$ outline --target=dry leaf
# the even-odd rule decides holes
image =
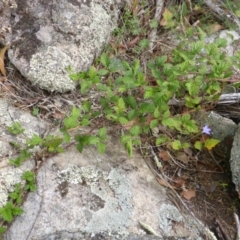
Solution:
[[[123,128],[127,130],[132,129],[130,128],[136,125],[139,124],[139,119],[138,118],[134,118],[134,119],[130,121],[126,124],[123,125]]]
[[[188,200],[192,199],[190,198],[196,197],[196,193],[195,189],[188,189],[190,190],[183,191],[180,193],[182,197],[183,197]]]
[[[166,26],[171,19],[172,19],[173,15],[173,13],[167,8],[165,8],[163,14],[162,13],[163,17],[162,20],[160,22],[160,26]]]
[[[192,149],[190,148],[184,148],[183,151],[190,157],[192,157]]]
[[[182,178],[178,178],[174,180],[175,183],[178,188],[180,188],[184,185],[186,184],[186,179]]]
[[[140,38],[138,35],[137,37],[136,37],[125,45],[127,45],[127,47],[133,47],[131,46],[136,45]]]
[[[157,178],[157,181],[163,186],[173,189],[178,189],[176,187],[163,180],[164,179]]]
[[[178,152],[176,156],[176,160],[177,159],[183,163],[186,164],[189,162],[189,158],[186,153],[182,152]]]
[[[4,64],[4,58],[6,50],[8,49],[10,45],[6,45],[5,47],[0,50],[0,70],[2,74],[6,77],[6,72]]]
[[[168,152],[169,151],[163,150],[159,152],[159,157],[164,161],[169,161],[170,160]]]
[[[222,25],[218,24],[214,24],[212,25],[211,25],[209,29],[211,34],[214,33],[215,33],[224,28]]]

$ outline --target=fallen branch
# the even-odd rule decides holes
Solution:
[[[231,20],[236,23],[239,29],[240,29],[240,22],[238,18],[234,13],[233,11],[227,11],[227,15],[225,11],[219,6],[223,5],[225,8],[229,8],[221,1],[221,2],[210,0],[204,0],[204,3],[214,12],[215,12],[221,17],[227,18]]]
[[[219,97],[218,102],[217,104],[219,105],[230,104],[239,103],[240,101],[240,93],[232,93],[228,94],[223,94]],[[174,98],[174,99],[169,100],[168,105],[173,106],[183,106],[185,105],[184,100],[179,100]]]
[[[160,21],[162,9],[164,4],[164,1],[162,0],[156,0],[156,9],[154,19],[155,20],[158,22]],[[157,32],[157,28],[153,28],[149,35],[149,39],[150,43],[149,46],[149,51],[152,52],[154,48],[154,44],[156,41]]]

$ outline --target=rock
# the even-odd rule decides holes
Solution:
[[[234,136],[237,129],[238,128],[236,124],[230,119],[223,117],[220,115],[214,112],[210,112],[210,114],[208,114],[206,123],[212,130],[212,137],[222,141],[225,138],[229,136],[232,137]]]
[[[8,193],[13,191],[15,183],[21,182],[21,176],[25,170],[31,170],[34,166],[34,161],[29,161],[25,163],[19,168],[15,168],[9,165],[9,159],[15,157],[16,150],[12,148],[9,142],[14,142],[22,145],[26,143],[26,138],[29,138],[35,134],[40,135],[44,133],[47,128],[48,124],[35,117],[33,117],[30,113],[22,111],[10,106],[4,99],[0,99],[0,170],[0,207],[6,204],[8,197]],[[22,134],[16,135],[11,135],[7,129],[7,127],[12,126],[14,122],[19,122],[25,130]]]
[[[104,46],[109,39],[112,31],[117,25],[118,14],[119,10],[123,6],[126,1],[116,0],[89,0],[83,1],[73,0],[45,1],[31,0],[20,0],[15,10],[4,4],[4,14],[0,20],[8,29],[9,30],[0,35],[0,40],[3,45],[11,44],[8,54],[10,60],[25,77],[42,88],[52,92],[66,92],[75,88],[75,83],[70,79],[67,69],[69,66],[75,72],[86,70],[92,63],[95,57],[100,54]]]
[[[231,152],[231,156],[230,163],[232,174],[232,180],[235,185],[236,189],[236,190],[238,193],[240,199],[240,165],[239,161],[240,157],[240,150],[239,152],[240,144],[240,124],[238,124],[238,127],[234,137],[233,144]]]
[[[23,206],[24,214],[18,217],[11,225],[4,237],[5,240],[22,239],[42,240],[59,239],[134,239],[174,239],[206,239],[201,237],[201,232],[205,231],[201,224],[190,216],[181,214],[177,208],[171,204],[167,196],[164,188],[159,185],[143,160],[139,154],[130,159],[125,151],[119,144],[115,138],[111,138],[107,147],[108,151],[104,155],[100,155],[95,148],[87,148],[80,154],[73,145],[64,153],[51,158],[47,159],[39,170],[37,176],[37,191],[29,194]],[[159,237],[147,237],[145,231],[139,226],[139,221],[145,224],[154,230]]]

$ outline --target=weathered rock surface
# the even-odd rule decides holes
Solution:
[[[240,160],[239,162],[240,158],[240,124],[238,124],[238,127],[236,132],[235,135],[231,152],[231,157],[230,161],[232,174],[232,178],[234,185],[235,183],[236,190],[238,193],[240,199]]]
[[[109,145],[109,150],[105,155],[101,155],[93,148],[88,148],[81,154],[73,147],[66,152],[62,154],[47,160],[41,168],[37,176],[37,192],[30,193],[24,205],[24,209],[25,213],[16,220],[11,226],[4,239],[64,239],[64,236],[79,236],[74,239],[95,239],[94,236],[106,236],[103,238],[95,238],[98,239],[117,239],[127,239],[128,234],[142,235],[146,234],[139,226],[138,222],[144,222],[153,228],[158,235],[163,237],[161,231],[167,237],[186,237],[189,239],[200,239],[199,232],[195,220],[186,221],[185,217],[179,212],[177,208],[171,205],[167,197],[164,189],[158,184],[150,171],[140,156],[135,156],[131,160],[113,138]]]
[[[127,239],[131,240],[138,239],[148,240],[153,239],[194,239],[206,239],[207,230],[194,218],[179,211],[170,201],[164,188],[160,186],[142,158],[136,154],[133,158],[129,158],[125,151],[115,138],[111,138],[108,144],[106,154],[100,155],[95,148],[87,148],[80,154],[73,145],[64,153],[48,159],[42,165],[37,172],[37,191],[29,194],[23,205],[24,213],[14,221],[4,237],[5,240],[22,239],[38,240],[65,239]],[[24,171],[34,169],[35,163],[33,159],[28,160],[19,169],[8,165],[9,154],[13,151],[7,141],[16,141],[23,144],[25,139],[35,133],[42,134],[46,129],[47,124],[27,113],[8,106],[7,101],[0,101],[1,144],[7,146],[1,148],[0,175],[1,190],[0,201],[2,207],[7,201],[8,193],[12,191],[15,184],[21,181],[20,177]],[[16,137],[12,136],[6,131],[6,127],[12,124],[11,116],[15,121],[19,121],[26,130],[25,135]],[[144,230],[140,227],[139,222],[147,225],[155,231],[158,236],[148,236]]]
[[[27,138],[29,138],[35,134],[40,135],[44,133],[47,128],[48,124],[35,117],[33,117],[30,113],[22,111],[10,106],[6,100],[0,99],[0,170],[0,208],[7,202],[9,192],[13,191],[15,184],[21,181],[21,176],[25,170],[34,168],[34,163],[30,161],[26,162],[21,168],[14,168],[11,166],[9,166],[9,159],[14,157],[16,151],[11,146],[9,142],[14,142],[21,145],[25,144]],[[16,136],[12,135],[8,132],[7,127],[12,126],[14,122],[19,122],[25,130],[23,133]]]
[[[86,70],[92,63],[95,57],[99,55],[109,38],[112,31],[117,25],[117,21],[119,9],[124,5],[125,1],[117,0],[106,0],[102,1],[96,0],[86,0],[82,1],[74,0],[67,0],[51,1],[45,0],[41,1],[35,0],[18,0],[16,5],[10,8],[8,4],[2,4],[0,11],[5,13],[0,16],[1,29],[0,42],[5,45],[11,44],[8,54],[10,60],[25,77],[42,88],[50,91],[65,92],[75,88],[75,84],[69,77],[67,69],[70,66],[74,72]]]

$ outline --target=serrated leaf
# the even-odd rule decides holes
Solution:
[[[118,101],[117,105],[119,109],[120,108],[121,110],[125,110],[125,103],[123,99],[124,98],[119,98]]]
[[[29,140],[27,140],[27,144],[31,146],[29,147],[33,147],[37,145],[42,145],[43,141],[43,139],[36,134],[34,134],[34,136]]]
[[[100,139],[98,137],[94,136],[90,136],[88,140],[88,143],[94,145],[95,145],[100,142]]]
[[[202,150],[202,143],[200,141],[196,141],[194,145],[195,148],[199,150]]]
[[[103,76],[107,74],[108,74],[109,71],[106,69],[99,69],[98,71],[98,75]]]
[[[168,22],[169,21],[173,18],[173,13],[167,8],[165,8],[163,14],[162,14],[164,19]],[[163,26],[165,25],[161,25],[161,22],[160,21],[160,25]]]
[[[107,128],[105,127],[101,128],[98,130],[98,135],[100,138],[104,138],[106,136],[107,132]]]
[[[213,149],[211,148],[214,148],[220,141],[220,140],[212,138],[209,138],[209,140],[208,138],[204,144],[204,148],[205,146],[209,151]]]
[[[163,144],[163,143],[167,143],[169,140],[166,136],[162,135],[163,136],[159,136],[156,140],[156,144],[157,146]]]
[[[140,127],[138,126],[133,126],[130,128],[130,132],[133,136],[137,136],[141,134],[141,132],[142,132]]]
[[[105,53],[103,53],[100,57],[100,62],[106,67],[108,67],[110,63],[110,60],[107,54]]]
[[[175,150],[180,150],[182,147],[182,145],[180,141],[178,140],[174,140],[172,143],[172,148]]]
[[[119,117],[118,120],[122,125],[124,125],[128,123],[130,121],[124,117]]]
[[[13,205],[14,204],[10,201],[11,202],[7,202],[7,203],[4,207],[0,208],[0,215],[3,219],[4,221],[11,222],[13,219],[12,211]]]
[[[106,144],[105,144],[101,142],[99,142],[98,145],[98,152],[102,154],[105,152],[106,148]]]

